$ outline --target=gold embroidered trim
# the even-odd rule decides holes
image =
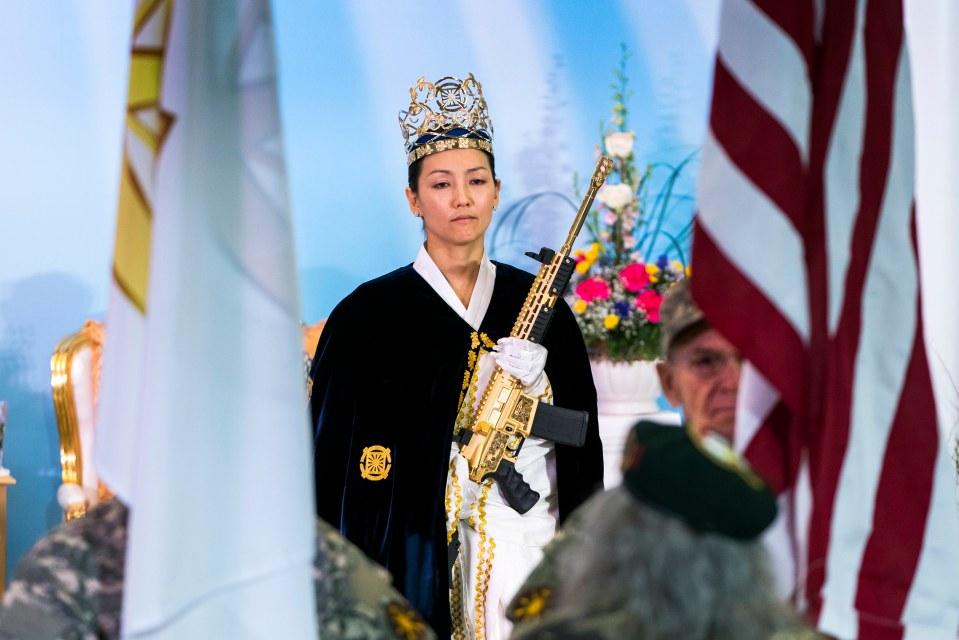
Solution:
[[[468,525],[478,533],[476,580],[476,592],[474,598],[474,609],[476,626],[473,636],[476,640],[483,640],[485,636],[486,599],[496,543],[486,535],[486,502],[492,486],[492,478],[483,482],[480,494],[474,503],[473,513],[468,519]],[[486,333],[473,331],[470,336],[471,344],[467,359],[467,368],[464,375],[459,407],[454,426],[454,434],[471,426],[476,401],[479,373],[479,360],[497,344]],[[466,638],[468,631],[465,627],[462,576],[465,556],[461,553],[455,564],[450,593],[450,603],[453,622],[452,637],[457,640]],[[455,469],[455,461],[451,461],[450,480],[454,485],[452,499],[447,485],[447,514],[454,509],[452,524],[446,535],[449,543],[462,515],[462,495]]]
[[[455,460],[450,460],[450,480],[447,485],[446,496],[446,512],[449,517],[452,507],[452,522],[447,533],[447,544],[452,543],[452,537],[456,530],[459,519],[462,512],[462,496],[455,468]],[[453,496],[452,501],[450,495],[451,491],[451,485]]]
[[[486,605],[486,597],[488,589],[496,545],[495,540],[488,538],[486,532],[486,503],[492,484],[492,479],[488,478],[483,483],[481,493],[476,505],[476,511],[479,521],[477,531],[479,538],[477,548],[476,588],[474,600],[475,614],[475,640],[481,640],[485,639]]]
[[[462,554],[459,554],[454,563],[450,588],[450,606],[452,622],[452,639],[457,640],[466,640],[466,631],[464,625],[463,615],[464,607],[463,600],[461,568],[462,564]],[[446,496],[446,510],[448,518],[452,510],[452,521],[447,532],[447,544],[452,543],[452,538],[458,527],[458,523],[462,512],[462,494],[455,468],[455,459],[450,461],[450,479],[447,485]]]
[[[553,396],[551,384],[547,376],[546,383],[546,388],[543,393],[538,396],[538,400],[545,402],[552,405],[553,400]]]
[[[462,575],[462,554],[454,562],[450,599],[452,626],[451,634],[452,640],[467,640],[467,631],[465,626]]]
[[[459,402],[459,410],[454,425],[454,435],[459,433],[463,429],[469,428],[473,417],[473,406],[475,402],[477,391],[479,369],[477,365],[481,357],[489,352],[487,348],[483,348],[482,345],[491,349],[495,344],[486,333],[481,333],[474,331],[471,335],[471,349],[467,355],[467,368],[464,372],[462,387]]]
[[[411,164],[417,160],[433,153],[454,149],[458,149],[471,148],[493,153],[491,144],[488,140],[469,138],[455,138],[453,139],[444,139],[433,142],[429,142],[424,144],[407,154],[407,165]]]

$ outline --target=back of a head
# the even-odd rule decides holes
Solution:
[[[562,570],[567,577],[555,591],[555,606],[575,619],[590,619],[607,630],[603,637],[637,637],[645,640],[675,638],[693,639],[769,637],[766,631],[777,627],[776,619],[785,613],[774,600],[763,550],[757,542],[741,542],[718,534],[698,532],[672,517],[637,502],[623,486],[608,492],[591,505],[590,522],[582,537],[583,545],[567,557]],[[716,633],[720,630],[738,629],[736,633]],[[754,634],[748,630],[755,627],[761,631]]]
[[[764,483],[731,453],[712,443],[705,444],[679,427],[641,423],[633,429],[623,485],[593,498],[576,513],[565,531],[554,561],[557,579],[548,611],[539,625],[517,627],[531,634],[516,637],[685,639],[768,638],[778,629],[795,626],[796,620],[777,599],[759,536],[776,516],[776,500]]]

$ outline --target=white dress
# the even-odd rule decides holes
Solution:
[[[506,619],[506,607],[526,578],[542,557],[542,549],[554,536],[558,527],[554,449],[552,442],[530,437],[526,440],[517,459],[516,468],[541,497],[530,511],[521,515],[507,505],[496,484],[485,487],[469,479],[467,460],[458,454],[460,445],[454,442],[450,454],[450,469],[447,486],[447,516],[448,532],[458,531],[461,547],[451,586],[451,608],[454,638],[499,640],[509,637],[513,625]],[[423,247],[412,266],[431,286],[474,330],[478,331],[490,303],[495,279],[495,266],[484,253],[479,273],[468,307],[464,306],[426,251]],[[474,374],[476,389],[483,389],[496,365],[489,351],[493,344],[483,335],[479,361]],[[466,397],[459,420],[468,420],[470,411],[477,408],[479,397]],[[526,391],[551,402],[550,386],[546,380],[539,388]]]

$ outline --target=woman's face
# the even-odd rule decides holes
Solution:
[[[473,149],[454,149],[429,155],[422,160],[422,169],[417,183],[418,193],[407,188],[406,192],[411,211],[423,219],[428,247],[435,248],[439,245],[454,247],[482,244],[484,235],[491,221],[493,209],[498,204],[499,182],[494,181],[487,156],[481,151]]]

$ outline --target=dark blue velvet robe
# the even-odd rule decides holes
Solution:
[[[337,528],[368,555],[391,572],[396,586],[424,616],[440,637],[450,637],[445,496],[451,437],[473,331],[409,265],[360,286],[334,309],[322,333],[313,362],[311,408],[315,434],[314,458],[318,515]],[[602,485],[603,466],[596,414],[596,396],[584,342],[569,306],[561,300],[543,343],[549,353],[546,368],[552,386],[555,406],[588,411],[591,419],[584,447],[555,446],[560,521]],[[496,262],[496,280],[489,308],[480,329],[494,341],[509,334],[533,281],[532,275],[508,265]],[[391,468],[384,479],[374,481],[361,478],[360,462],[363,450],[377,444],[391,451]]]

